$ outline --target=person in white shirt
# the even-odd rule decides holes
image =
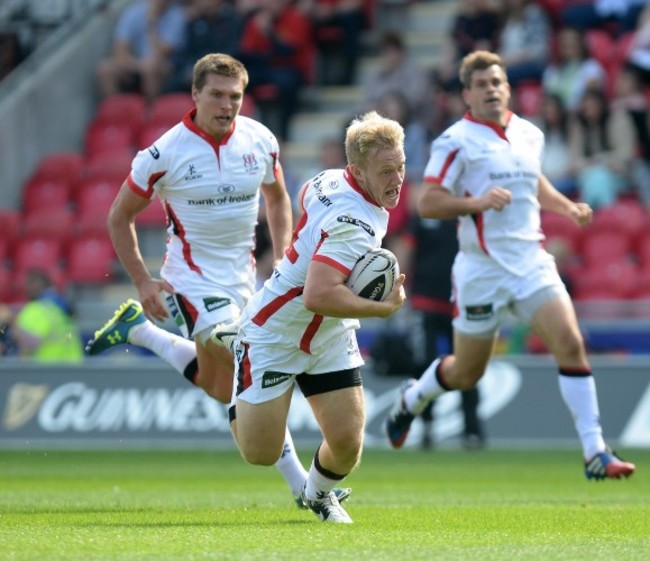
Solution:
[[[264,197],[274,257],[278,261],[291,240],[292,213],[280,163],[278,143],[271,131],[258,122],[239,114],[249,75],[242,63],[228,55],[219,53],[203,56],[194,66],[192,91],[195,107],[182,120],[134,158],[131,172],[123,184],[109,213],[109,232],[118,257],[135,285],[140,301],[126,301],[87,345],[86,351],[93,356],[117,345],[128,343],[149,349],[167,362],[192,383],[220,402],[229,403],[232,393],[234,364],[230,350],[211,340],[210,333],[216,325],[237,323],[241,310],[255,290],[255,233],[261,192]],[[168,222],[166,252],[160,278],[151,277],[140,253],[135,225],[136,216],[158,197],[165,208]],[[306,508],[299,495],[307,475],[297,456],[287,429],[284,454],[277,465],[287,481],[299,507]],[[183,337],[156,326],[151,320],[164,321],[171,313]],[[340,498],[346,498],[350,489],[337,489]],[[162,291],[167,293],[166,304],[161,297]]]
[[[592,209],[584,203],[573,202],[556,190],[541,172],[541,156],[544,146],[544,135],[536,126],[512,113],[508,108],[511,92],[502,59],[489,51],[475,51],[463,59],[459,72],[468,113],[434,140],[425,174],[423,191],[417,208],[420,215],[427,218],[458,219],[459,252],[452,267],[456,314],[454,320],[454,353],[437,358],[417,381],[408,381],[386,421],[386,432],[392,447],[399,448],[404,444],[413,420],[431,400],[450,390],[464,390],[475,386],[484,373],[493,350],[502,318],[509,310],[535,331],[546,345],[558,365],[560,392],[572,415],[582,446],[587,479],[619,478],[633,474],[636,466],[620,459],[605,443],[600,423],[595,384],[572,302],[559,275],[553,258],[542,246],[544,237],[540,225],[540,209],[560,214],[582,226],[592,221]]]
[[[355,338],[360,317],[388,317],[404,304],[403,274],[397,277],[394,287],[383,301],[370,300],[356,295],[344,284],[354,265],[369,250],[380,246],[388,225],[388,211],[398,205],[405,172],[404,132],[400,124],[372,111],[354,120],[347,129],[345,145],[348,165],[345,169],[325,170],[308,181],[299,192],[302,214],[295,229],[292,242],[272,275],[246,306],[235,344],[238,364],[236,396],[231,411],[231,425],[243,457],[252,464],[273,465],[282,452],[285,426],[295,383],[299,387],[312,409],[323,435],[323,441],[316,451],[302,495],[306,504],[323,522],[352,523],[332,491],[359,462],[363,444],[365,413],[360,365],[364,364]]]

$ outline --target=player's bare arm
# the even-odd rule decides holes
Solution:
[[[272,240],[274,261],[277,262],[282,258],[284,251],[291,241],[292,223],[292,214],[291,201],[286,188],[281,168],[280,167],[276,182],[269,184],[262,184],[261,189],[266,207],[266,212],[270,235]]]
[[[346,278],[341,271],[327,264],[317,261],[312,261],[309,266],[303,294],[303,303],[309,311],[326,316],[342,318],[388,317],[401,308],[406,299],[403,286],[405,278],[405,274],[400,274],[396,279],[392,290],[383,301],[375,301],[355,295],[344,283]]]
[[[150,318],[162,321],[167,317],[168,313],[160,298],[160,291],[174,292],[173,287],[163,280],[152,278],[143,260],[139,247],[135,224],[136,216],[150,204],[149,200],[134,193],[125,181],[124,182],[109,212],[108,223],[109,233],[118,258],[136,287],[145,315]]]
[[[540,175],[538,190],[538,197],[542,210],[558,213],[571,219],[579,226],[584,226],[590,223],[593,217],[593,211],[588,204],[581,202],[573,202],[557,190],[544,175]]]
[[[426,183],[417,205],[419,215],[426,218],[447,219],[453,219],[459,216],[474,214],[492,209],[500,211],[511,202],[511,195],[510,191],[501,187],[493,187],[485,194],[479,197],[459,197],[451,193],[436,183]]]

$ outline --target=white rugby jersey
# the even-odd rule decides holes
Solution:
[[[134,192],[149,199],[159,195],[167,214],[168,232],[167,249],[162,274],[174,285],[174,279],[188,282],[194,274],[202,276],[202,281],[228,286],[247,283],[254,287],[254,262],[252,254],[255,242],[254,235],[259,205],[260,184],[275,182],[278,165],[279,147],[275,137],[266,126],[244,116],[238,116],[230,133],[219,142],[197,127],[193,120],[196,110],[192,109],[179,123],[164,134],[151,146],[136,155],[127,182]]]
[[[355,263],[370,249],[380,247],[388,225],[388,212],[382,207],[377,205],[356,182],[348,169],[325,170],[309,180],[303,193],[302,204],[304,212],[294,231],[293,240],[281,261],[271,276],[251,300],[245,310],[242,325],[246,341],[255,341],[256,331],[245,328],[251,322],[265,330],[283,334],[285,339],[308,353],[349,329],[359,328],[359,320],[327,317],[309,311],[304,307],[302,295],[309,265],[312,260],[324,262],[336,268],[348,276]]]
[[[506,127],[474,119],[469,112],[464,117],[455,123],[433,141],[429,160],[425,170],[424,181],[437,183],[457,196],[481,196],[494,187],[500,187],[510,190],[513,201],[501,211],[491,210],[476,214],[459,217],[458,235],[460,250],[468,254],[488,255],[511,273],[522,276],[527,273],[526,266],[532,263],[530,258],[539,251],[541,241],[544,237],[541,231],[538,189],[544,138],[540,128],[510,112]]]

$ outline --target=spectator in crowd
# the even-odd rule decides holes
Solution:
[[[633,33],[633,38],[627,56],[627,64],[636,70],[643,85],[650,86],[650,2],[643,10],[639,17],[636,28]]]
[[[20,356],[50,363],[80,363],[83,359],[83,347],[72,309],[66,299],[54,289],[50,277],[45,271],[34,269],[27,271],[25,278],[25,292],[29,301],[18,310],[13,318],[5,316],[4,321],[11,324],[11,335]]]
[[[569,146],[569,117],[560,96],[556,94],[545,94],[542,101],[540,121],[539,125],[545,136],[545,147],[542,159],[542,171],[546,176],[561,193],[571,197],[577,194],[577,184],[572,162]]]
[[[609,104],[611,111],[615,113],[622,112],[627,113],[633,124],[635,132],[636,156],[630,172],[632,182],[640,200],[646,207],[650,208],[650,125],[648,117],[648,100],[645,94],[639,73],[637,68],[626,63],[620,70],[616,78],[614,95]]]
[[[184,44],[174,55],[174,69],[171,74],[167,89],[174,91],[188,91],[191,87],[193,66],[197,60],[210,53],[224,53],[233,56],[237,55],[243,29],[244,21],[243,17],[228,0],[191,0],[189,13],[184,32]]]
[[[588,2],[568,2],[561,12],[562,24],[582,31],[616,25],[615,32],[617,36],[635,29],[639,15],[647,2],[646,0],[595,0]]]
[[[18,34],[10,31],[2,31],[0,34],[0,80],[9,75],[24,58],[23,49]]]
[[[450,33],[450,41],[445,44],[443,53],[437,69],[437,77],[444,89],[459,89],[460,85],[457,76],[459,61],[469,53],[480,49],[497,50],[501,27],[499,5],[493,0],[460,0],[458,9],[453,21]]]
[[[315,49],[311,23],[307,14],[293,5],[292,0],[276,0],[272,2],[265,2],[248,14],[240,44],[240,58],[248,68],[250,79],[250,89],[254,98],[259,95],[259,86],[269,87],[278,90],[271,95],[279,111],[279,121],[276,133],[281,141],[288,141],[291,120],[299,106],[301,88],[313,81]]]
[[[328,136],[323,138],[319,141],[318,152],[318,160],[315,166],[308,169],[302,178],[297,184],[299,189],[304,183],[308,179],[327,169],[337,169],[344,168],[347,164],[345,158],[345,154],[343,140],[335,136]],[[292,197],[297,217],[299,214],[299,209],[298,192]]]
[[[379,70],[369,78],[368,82],[364,85],[363,102],[363,109],[368,110],[376,107],[387,93],[397,91],[401,92],[405,95],[408,102],[410,114],[416,119],[422,114],[427,98],[428,86],[425,73],[410,57],[402,35],[395,30],[388,30],[382,33],[379,48]]]
[[[565,107],[571,112],[575,112],[578,108],[584,92],[589,88],[605,88],[606,74],[604,69],[598,61],[590,57],[585,38],[579,30],[567,27],[560,30],[558,34],[557,61],[548,66],[542,77],[543,86],[545,93],[554,93],[560,96]]]
[[[113,38],[112,53],[100,62],[97,69],[99,89],[102,97],[107,97],[123,91],[139,90],[151,101],[160,94],[172,68],[172,59],[183,43],[183,34],[186,21],[183,9],[172,0],[139,0],[126,7],[119,17]]]
[[[570,140],[570,155],[574,172],[577,176],[580,199],[595,208],[611,205],[625,189],[629,187],[629,173],[634,161],[636,149],[634,124],[624,109],[610,110],[604,93],[600,90],[588,89],[584,94],[577,112],[571,120],[569,136]]]
[[[354,82],[361,49],[361,39],[363,31],[366,26],[366,19],[364,11],[364,0],[308,0],[309,12],[313,23],[317,46],[321,60],[321,82],[325,85],[349,85]]]
[[[500,35],[498,52],[506,65],[510,85],[515,88],[522,82],[527,80],[540,81],[549,60],[552,28],[550,20],[544,9],[531,0],[502,0],[502,12],[505,17]]]
[[[632,476],[637,466],[619,458],[606,444],[601,426],[595,383],[573,305],[552,258],[540,243],[543,239],[540,214],[542,210],[557,213],[582,226],[592,222],[592,209],[583,202],[573,202],[557,191],[540,171],[540,159],[544,143],[543,133],[532,124],[509,111],[510,91],[504,66],[497,54],[478,50],[463,59],[460,70],[464,99],[469,107],[468,114],[434,141],[425,173],[425,189],[418,201],[419,216],[441,219],[457,218],[460,249],[452,267],[456,314],[454,318],[454,353],[433,360],[418,380],[412,380],[402,389],[386,421],[386,432],[392,447],[399,448],[404,443],[414,419],[430,401],[448,391],[468,389],[475,386],[485,373],[506,313],[511,312],[534,329],[549,349],[557,364],[561,394],[570,412],[581,444],[585,475],[589,480]]]

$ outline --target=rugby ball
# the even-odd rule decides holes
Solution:
[[[345,283],[350,290],[361,297],[381,302],[393,288],[396,277],[400,274],[398,261],[394,254],[385,248],[376,248],[369,251],[357,261]]]

